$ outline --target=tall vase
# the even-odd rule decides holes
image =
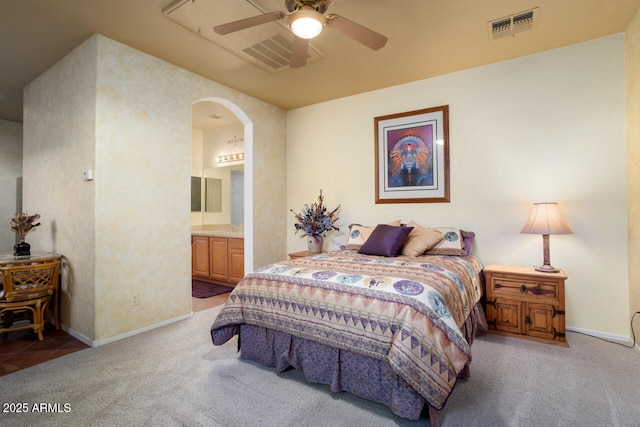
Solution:
[[[14,245],[14,256],[16,256],[25,257],[30,256],[30,244],[26,243],[24,238],[20,238],[20,241]]]
[[[307,236],[308,247],[308,251],[312,253],[318,253],[322,252],[322,250],[324,238],[320,236]]]

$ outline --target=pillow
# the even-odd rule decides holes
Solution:
[[[448,227],[438,227],[433,229],[440,231],[444,234],[444,239],[431,249],[426,252],[427,255],[467,255],[464,249],[464,243],[461,232],[461,230]]]
[[[347,239],[346,245],[343,247],[346,249],[352,249],[357,250],[361,248],[361,247],[369,237],[375,228],[376,227],[365,226],[358,224],[350,224],[349,227],[349,233]],[[388,225],[395,226],[400,226],[401,220],[397,220],[392,222],[388,223]]]
[[[358,252],[362,254],[373,255],[388,256],[386,257],[396,256],[403,245],[407,237],[414,227],[400,226],[392,226],[385,224],[379,224],[371,233],[369,237],[364,243]]]
[[[413,229],[406,240],[401,250],[402,255],[408,255],[406,256],[416,257],[421,255],[444,239],[444,234],[440,230],[425,228],[411,220],[407,225],[414,228]]]
[[[462,237],[464,244],[464,250],[466,254],[467,255],[471,255],[471,253],[475,237],[475,233],[467,231],[461,230]]]

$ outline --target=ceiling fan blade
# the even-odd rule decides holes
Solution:
[[[223,35],[242,30],[255,26],[276,21],[285,17],[285,13],[280,11],[276,11],[252,17],[247,18],[216,26],[213,28],[215,33]]]
[[[377,50],[383,47],[386,43],[388,38],[372,30],[341,16],[332,14],[326,16],[327,26],[365,45],[374,50]]]
[[[305,39],[295,36],[294,37],[292,47],[292,51],[290,61],[290,68],[298,68],[303,66],[306,64],[309,41],[309,39]]]

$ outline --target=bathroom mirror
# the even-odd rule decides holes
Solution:
[[[191,212],[201,212],[201,177],[197,176],[191,176]]]
[[[205,178],[205,212],[222,212],[222,179],[212,178]]]

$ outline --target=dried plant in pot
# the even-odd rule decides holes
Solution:
[[[15,213],[13,218],[11,220],[11,229],[15,231],[20,241],[14,246],[14,256],[19,257],[26,257],[30,256],[30,245],[25,241],[26,235],[40,225],[40,223],[36,221],[41,217],[38,213],[31,215],[27,213]]]
[[[341,205],[330,211],[323,205],[324,199],[321,189],[320,194],[318,198],[318,202],[310,205],[305,204],[300,213],[297,213],[291,209],[290,210],[294,215],[297,222],[294,225],[297,233],[302,231],[303,237],[307,236],[307,243],[309,252],[318,253],[322,251],[323,242],[327,232],[333,230],[339,230],[334,224],[339,219],[337,215]]]

